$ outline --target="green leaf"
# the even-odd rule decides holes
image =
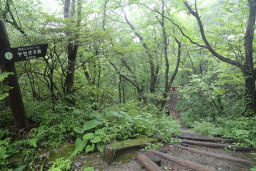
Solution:
[[[19,167],[14,170],[16,171],[21,171],[25,170],[26,166],[27,165],[23,165],[19,166]]]
[[[27,142],[30,146],[35,147],[37,147],[37,138],[31,138],[33,139],[28,139]]]
[[[95,135],[105,134],[104,133],[104,129],[98,129],[95,131]]]
[[[101,141],[101,137],[97,136],[96,136],[92,139],[91,140],[92,143],[97,143]]]
[[[93,138],[94,138],[94,133],[86,133],[88,134],[84,134],[83,139],[85,141],[87,141]]]
[[[92,167],[87,167],[86,169],[85,167],[83,171],[94,171],[94,168]]]
[[[8,156],[6,150],[6,148],[0,147],[0,161],[3,160],[5,160]]]
[[[108,111],[105,115],[105,116],[108,120],[119,119],[121,118],[120,114],[114,111]]]
[[[0,82],[4,80],[6,80],[4,79],[8,77],[8,75],[13,75],[13,73],[8,72],[4,72],[0,74]]]
[[[83,134],[85,130],[82,128],[77,126],[72,129],[77,133],[82,134]]]
[[[2,93],[1,91],[0,100],[0,101],[6,98],[9,94],[7,93]]]
[[[84,149],[87,143],[88,142],[83,141],[81,138],[77,138],[75,144],[75,150],[73,150],[77,153],[82,152]]]
[[[249,136],[250,132],[248,130],[244,130],[238,129],[239,130],[235,130],[235,134],[237,137],[241,137],[245,138]]]
[[[94,128],[98,126],[99,124],[100,123],[96,120],[92,120],[85,122],[83,126],[83,130],[86,131]]]
[[[105,145],[102,143],[98,143],[97,146],[98,151],[102,153],[103,153]]]
[[[94,150],[95,146],[95,144],[91,144],[93,145],[87,145],[85,150],[86,152],[87,153],[92,152]]]

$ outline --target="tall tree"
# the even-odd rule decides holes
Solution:
[[[246,97],[245,104],[247,108],[247,115],[252,115],[253,113],[256,114],[256,92],[255,88],[256,74],[256,68],[254,67],[253,58],[253,46],[254,34],[256,15],[256,0],[248,0],[248,7],[249,7],[247,24],[246,31],[244,38],[244,43],[245,55],[240,61],[234,60],[222,55],[215,50],[209,42],[206,36],[204,27],[198,12],[197,3],[197,1],[195,0],[194,9],[194,11],[187,1],[183,2],[190,14],[191,14],[195,17],[199,26],[200,30],[201,37],[205,45],[201,45],[193,41],[189,38],[191,42],[192,43],[204,48],[210,51],[211,54],[220,60],[224,62],[235,66],[239,68],[240,68],[243,73],[245,82],[245,95]]]
[[[3,65],[0,66],[2,71],[12,73],[7,77],[6,82],[6,84],[11,88],[9,91],[9,98],[11,110],[14,117],[14,121],[16,128],[20,129],[22,128],[26,128],[25,108],[24,107],[23,101],[21,95],[20,89],[16,72],[15,64],[14,63],[11,63]],[[1,18],[0,20],[0,51],[6,48],[10,48],[10,45],[9,40],[4,21]]]
[[[178,72],[180,62],[181,52],[181,43],[174,35],[174,39],[178,46],[177,61],[176,66],[172,75],[170,79],[169,76],[169,67],[168,50],[168,43],[167,41],[168,37],[166,31],[165,15],[166,15],[165,8],[166,5],[165,0],[161,0],[162,4],[161,9],[161,20],[159,20],[162,30],[163,46],[164,56],[166,68],[165,73],[165,86],[163,94],[163,99],[161,103],[161,108],[165,108],[164,107],[166,103],[166,100],[168,96],[170,89],[171,85],[172,85],[175,78]]]
[[[150,65],[150,92],[153,93],[155,92],[155,89],[158,77],[159,69],[159,64],[160,63],[156,62],[156,67],[154,63],[154,58],[152,53],[141,34],[138,32],[137,32],[135,28],[129,20],[125,11],[124,10],[125,20],[126,22],[134,33],[139,39],[148,57],[148,61]],[[156,61],[158,61],[158,57],[156,54]]]
[[[68,49],[68,62],[66,78],[65,83],[65,93],[69,94],[73,92],[74,88],[74,77],[75,67],[76,63],[77,53],[79,46],[78,38],[78,34],[76,33],[77,35],[70,35],[71,37],[69,41],[67,49]],[[64,18],[67,19],[73,17],[73,16],[75,12],[75,0],[72,0],[72,4],[71,6],[70,0],[65,0],[64,7]],[[81,24],[81,0],[78,0],[77,5],[77,17],[76,28],[79,28]],[[72,37],[75,37],[76,40],[74,41]],[[69,32],[68,34],[70,34]]]

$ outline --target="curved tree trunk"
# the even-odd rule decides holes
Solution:
[[[213,49],[207,39],[201,19],[198,13],[196,0],[195,1],[195,10],[193,10],[186,0],[184,4],[189,12],[190,13],[196,18],[199,26],[202,39],[204,41],[205,45],[206,46],[202,46],[197,43],[192,41],[189,37],[185,35],[189,39],[191,43],[195,44],[198,46],[208,49],[212,54],[213,55],[222,61],[226,63],[228,63],[237,67],[241,69],[243,73],[245,81],[245,96],[246,115],[251,116],[256,114],[256,92],[255,88],[256,74],[256,69],[254,68],[253,57],[253,46],[254,34],[256,15],[256,0],[248,0],[249,11],[249,15],[247,23],[246,32],[244,39],[245,59],[245,60],[244,64],[225,57],[220,54]],[[178,28],[182,31],[180,27]]]
[[[179,67],[180,63],[181,51],[181,46],[182,46],[180,41],[178,41],[175,37],[175,40],[178,45],[178,52],[177,61],[176,65],[175,70],[171,78],[169,83],[168,84],[167,90],[163,93],[163,98],[164,98],[161,104],[161,108],[163,109],[166,103],[166,99],[167,99],[170,88],[173,83],[174,80],[178,72]]]

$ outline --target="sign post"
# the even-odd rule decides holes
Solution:
[[[4,21],[0,18],[0,62],[1,70],[4,72],[8,72],[13,73],[8,76],[8,77],[5,82],[11,89],[9,91],[9,98],[11,110],[14,118],[15,127],[19,129],[26,128],[26,125],[25,110],[22,98],[18,81],[16,73],[16,70],[14,62],[19,61],[33,59],[41,56],[45,56],[46,55],[47,45],[39,45],[23,47],[15,48],[10,48],[10,45],[9,40]]]
[[[46,54],[48,45],[46,44],[40,44],[42,45],[37,45],[21,47],[13,48],[4,48],[0,53],[0,63],[3,64],[8,64],[20,61],[28,60],[33,59],[47,55]]]

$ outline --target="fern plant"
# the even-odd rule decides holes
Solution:
[[[53,164],[49,170],[50,171],[66,171],[70,170],[71,166],[71,161],[70,159],[58,158]]]
[[[7,97],[8,95],[8,90],[11,88],[5,85],[1,85],[0,88],[0,101],[1,101]],[[5,72],[3,73],[1,73],[0,76],[0,82],[2,82],[11,74],[13,73]]]

